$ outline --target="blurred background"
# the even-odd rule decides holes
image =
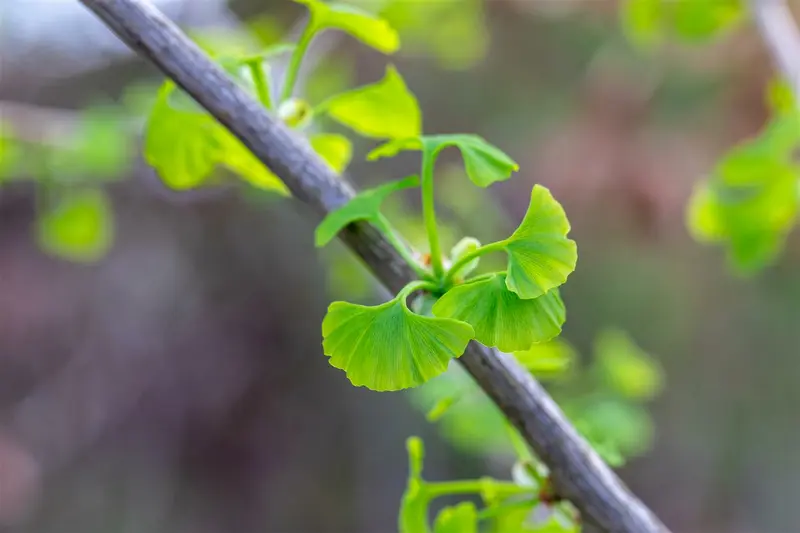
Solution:
[[[227,180],[183,193],[167,189],[141,158],[141,126],[163,79],[74,0],[5,0],[0,7],[0,369],[0,515],[8,532],[321,533],[394,531],[407,471],[404,438],[420,434],[427,443],[426,477],[444,479],[493,475],[507,479],[512,458],[503,444],[476,444],[468,429],[454,438],[426,421],[419,394],[373,392],[354,388],[322,356],[320,324],[328,303],[337,297],[370,303],[384,297],[361,265],[338,244],[319,252],[312,247],[315,216],[297,202]],[[768,117],[764,89],[775,73],[759,37],[748,24],[702,47],[669,44],[645,53],[627,40],[614,0],[446,0],[434,2],[352,0],[366,9],[380,11],[400,32],[404,48],[390,59],[341,34],[330,33],[314,42],[302,86],[312,104],[330,93],[380,79],[388,60],[397,66],[421,104],[425,132],[475,132],[505,150],[521,164],[518,176],[483,193],[467,182],[456,157],[442,157],[439,187],[447,249],[465,232],[486,242],[508,234],[524,214],[533,183],[549,186],[568,212],[581,259],[562,291],[569,315],[563,336],[587,369],[602,350],[597,339],[614,330],[650,355],[664,385],[633,422],[634,453],[619,470],[625,480],[676,533],[787,533],[798,530],[800,491],[800,241],[793,235],[777,264],[748,279],[731,272],[721,251],[694,243],[685,229],[685,205],[693,187],[731,145],[757,132]],[[295,32],[305,13],[297,3],[274,0],[166,0],[154,2],[183,28],[209,39],[265,46]],[[348,176],[361,187],[415,173],[418,163],[412,155],[378,163],[363,162],[371,143],[357,139]],[[420,247],[415,197],[390,205],[391,216]]]

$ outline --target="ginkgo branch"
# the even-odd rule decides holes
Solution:
[[[229,79],[221,69],[156,8],[143,0],[80,0],[115,33],[142,56],[150,60],[222,123],[283,181],[295,197],[312,206],[321,216],[347,203],[354,195],[352,188],[317,156],[301,138],[275,119],[254,99]],[[581,512],[584,523],[595,524],[603,531],[618,533],[667,533],[667,529],[640,500],[633,496],[624,484],[579,435],[541,385],[511,356],[472,342],[459,360],[548,467],[554,489],[559,496],[570,500]],[[378,229],[366,222],[349,225],[342,233],[342,238],[369,266],[386,287],[396,292],[413,280],[413,272]]]
[[[782,75],[791,87],[800,107],[800,30],[788,5],[785,0],[750,0],[751,9],[761,35]]]

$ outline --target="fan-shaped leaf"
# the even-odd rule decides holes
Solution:
[[[372,307],[342,302],[333,302],[322,324],[324,353],[329,356],[331,365],[345,371],[354,386],[363,386],[378,391],[392,391],[418,386],[445,371],[450,360],[461,355],[474,334],[472,327],[465,323],[450,319],[425,317],[415,314],[408,309],[403,295],[381,305]]]
[[[391,54],[399,48],[400,43],[398,34],[387,21],[373,14],[353,6],[340,3],[327,3],[317,0],[294,0],[297,2],[306,5],[311,15],[311,25],[317,31],[330,28],[339,29],[351,35],[366,44],[384,53]]]
[[[401,151],[414,150],[423,150],[430,158],[435,158],[443,148],[454,146],[460,150],[468,177],[477,185],[481,187],[487,187],[495,182],[507,180],[519,167],[517,163],[506,154],[477,135],[465,134],[445,134],[393,140],[378,147],[368,154],[367,159],[374,160],[385,157],[392,157]]]
[[[417,176],[410,176],[402,180],[390,182],[374,188],[362,191],[343,206],[327,215],[317,228],[315,234],[315,242],[317,247],[325,246],[347,225],[360,220],[376,221],[380,213],[380,209],[382,204],[388,196],[397,191],[418,186],[420,181]]]
[[[166,185],[179,191],[199,187],[208,181],[217,167],[224,166],[240,174],[243,179],[258,187],[286,193],[286,189],[282,182],[270,171],[232,134],[207,113],[188,111],[170,105],[170,95],[177,90],[171,81],[162,86],[147,122],[144,144],[144,155],[147,162],[154,167]]]
[[[349,139],[343,135],[327,133],[314,134],[310,138],[310,143],[313,149],[338,173],[343,172],[350,162],[352,155],[352,145]]]
[[[421,114],[416,97],[410,92],[401,76],[391,64],[386,70],[384,78],[375,83],[357,88],[331,97],[321,107],[334,119],[362,135],[377,138],[404,138],[418,136],[421,132]]]
[[[489,277],[457,286],[445,293],[433,307],[434,316],[451,318],[471,324],[475,331],[475,338],[485,345],[495,347],[506,352],[526,350],[536,343],[550,340],[558,335],[566,318],[566,310],[556,288],[537,298],[524,300],[507,288],[505,273],[499,273]]]
[[[562,207],[553,197],[547,188],[537,185],[532,190],[529,208],[519,227],[515,231],[505,242],[505,248],[509,256],[507,283],[508,288],[524,299],[536,298],[563,284],[576,267],[577,259],[577,247],[574,241],[566,237],[570,229],[570,224]]]
[[[80,190],[67,189],[59,193],[53,205],[46,211],[40,214],[37,223],[38,242],[46,251],[69,260],[83,262],[91,262],[100,259],[108,250],[112,244],[113,228],[113,216],[108,199],[102,191],[96,189]]]

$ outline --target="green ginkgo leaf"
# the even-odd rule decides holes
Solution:
[[[474,335],[473,328],[467,324],[453,319],[425,317],[413,313],[407,306],[405,299],[407,295],[402,293],[397,297],[382,305],[372,307],[343,302],[335,302],[330,305],[322,325],[324,353],[329,356],[331,365],[345,371],[353,385],[366,387],[376,391],[394,391],[418,386],[445,371],[450,360],[461,355]]]
[[[311,135],[309,141],[313,149],[338,173],[342,173],[348,165],[352,156],[352,144],[348,138],[340,134],[324,133]]]
[[[664,8],[668,8],[669,22],[674,31],[678,36],[690,41],[703,41],[716,36],[733,27],[742,19],[745,13],[745,0],[693,0],[666,3]]]
[[[509,238],[505,240],[505,249],[508,254],[508,274],[506,282],[509,289],[524,299],[536,298],[563,284],[576,267],[577,259],[577,247],[574,241],[566,237],[570,229],[570,225],[562,206],[556,201],[548,189],[537,184],[532,190],[530,204],[525,216],[520,225]]]
[[[478,517],[475,505],[471,502],[462,502],[455,506],[450,506],[446,507],[439,512],[434,523],[434,533],[477,533],[478,529]]]
[[[488,277],[454,287],[442,296],[432,308],[435,316],[455,319],[472,325],[475,331],[475,338],[486,346],[496,347],[502,351],[509,352],[525,350],[535,343],[548,341],[560,334],[562,326],[566,319],[565,307],[556,288],[535,299],[522,299],[516,294],[507,289],[505,273],[498,273]]]
[[[164,183],[172,189],[185,190],[200,187],[210,179],[218,166],[228,167],[256,187],[286,193],[285,185],[250,152],[243,143],[208,114],[175,107],[170,102],[170,95],[177,90],[173,82],[166,82],[161,88],[147,121],[144,143],[144,156],[146,161],[155,168]]]
[[[443,148],[454,146],[460,150],[468,177],[477,185],[481,187],[487,187],[496,181],[503,181],[509,178],[511,174],[519,169],[518,164],[500,149],[492,145],[479,136],[470,134],[444,134],[392,140],[378,147],[368,154],[367,159],[372,160],[387,157],[391,157],[402,151],[413,150],[421,150],[434,161]]]
[[[651,399],[660,393],[663,387],[663,374],[659,363],[643,350],[623,331],[616,329],[606,329],[595,339],[595,352],[597,359],[597,364],[602,378],[614,391],[627,398],[635,400],[647,400]]]
[[[346,204],[338,209],[329,213],[318,226],[315,233],[315,243],[317,247],[322,247],[329,243],[346,226],[356,221],[365,220],[377,223],[380,215],[381,206],[388,196],[397,191],[418,186],[420,181],[417,176],[410,176],[404,179],[387,183],[374,188],[361,191]]]
[[[49,253],[75,262],[93,262],[103,257],[111,247],[113,235],[113,219],[112,210],[107,197],[100,189],[80,189],[76,190],[66,189],[58,193],[47,210],[39,214],[37,222],[37,236],[40,246]]]
[[[421,132],[421,114],[416,97],[410,92],[403,79],[394,67],[389,64],[383,79],[373,84],[364,86],[333,96],[321,105],[321,109],[328,113],[330,117],[364,136],[379,138],[405,138],[418,136]]]
[[[535,344],[528,349],[523,351],[517,351],[513,353],[514,356],[521,365],[539,379],[556,377],[564,374],[570,367],[576,356],[575,350],[567,343],[561,340],[554,340],[550,342]]]
[[[326,29],[337,29],[347,33],[364,43],[384,53],[390,54],[395,52],[400,46],[399,36],[387,21],[373,14],[351,5],[339,3],[326,3],[319,0],[294,0],[298,3],[303,4],[309,9],[311,18],[310,25],[313,33]]]

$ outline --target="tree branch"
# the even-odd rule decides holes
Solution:
[[[782,75],[791,87],[800,107],[800,31],[786,0],[750,0],[751,10],[761,35]]]
[[[163,71],[236,135],[253,153],[282,179],[295,197],[309,205],[321,216],[345,203],[355,194],[347,182],[332,172],[299,136],[274,118],[253,99],[226,77],[223,71],[215,64],[152,5],[141,0],[80,0],[124,41]],[[667,533],[667,529],[628,489],[576,432],[547,393],[512,357],[472,342],[459,360],[483,389],[521,433],[525,439],[550,469],[554,486],[559,495],[572,501],[582,513],[583,519],[610,533]],[[342,239],[360,256],[387,288],[395,292],[412,279],[412,272],[378,231],[367,223],[353,224],[341,234]]]

